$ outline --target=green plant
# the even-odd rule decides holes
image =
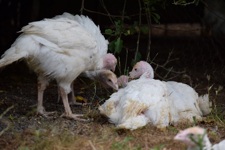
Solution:
[[[131,137],[125,137],[122,141],[113,143],[111,147],[112,150],[126,150],[127,149],[128,150],[129,149],[128,144],[132,139],[133,141],[133,138]]]

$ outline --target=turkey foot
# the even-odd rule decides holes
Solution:
[[[45,118],[49,118],[49,115],[52,115],[56,113],[56,111],[49,112],[45,111],[44,107],[41,107],[37,109],[37,115],[41,115],[45,117]]]
[[[63,117],[64,117],[78,121],[90,122],[89,121],[91,120],[87,119],[79,118],[85,116],[82,114],[67,114],[65,113],[60,116]]]
[[[68,104],[73,105],[77,105],[82,106],[91,105],[91,103],[85,103],[74,101],[70,101],[70,103]]]
[[[79,118],[84,116],[81,114],[73,114],[70,107],[68,100],[68,93],[66,93],[64,88],[60,87],[59,88],[62,99],[65,110],[65,113],[61,116],[64,117],[72,119],[79,121],[88,121],[90,120]]]

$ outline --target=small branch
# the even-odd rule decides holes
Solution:
[[[82,0],[80,12],[81,12],[82,15],[83,13],[84,8],[85,10],[84,5],[84,1],[86,0]]]
[[[9,129],[10,125],[11,124],[7,122],[5,123],[4,121],[4,124],[8,125],[6,126],[7,127],[3,129],[0,133],[0,138],[2,135],[3,134]],[[0,118],[1,120],[3,116],[9,111],[13,108],[14,108],[14,105],[13,105],[8,108],[0,115]]]
[[[147,54],[146,61],[149,61],[150,60],[151,46],[151,38],[152,24],[151,17],[151,13],[149,9],[149,5],[144,6],[147,8],[145,8],[146,12],[146,14],[148,26],[149,31],[148,29],[148,39]]]
[[[8,108],[0,115],[0,119],[2,119],[3,116],[9,111],[13,108],[14,108],[14,105],[13,105]]]
[[[196,2],[196,0],[194,0],[190,2],[188,2],[181,0],[176,1],[174,0],[173,4],[176,5],[186,6],[189,5],[197,3]]]
[[[92,149],[93,150],[97,150],[93,144],[92,141],[88,140],[89,143]]]
[[[125,70],[124,70],[124,74],[128,74],[129,72],[127,72],[127,71],[129,71],[129,67],[128,68],[126,67],[127,66],[127,61],[128,61],[128,49],[126,47]],[[126,72],[125,72],[126,71]]]
[[[140,29],[141,23],[142,17],[141,19],[142,13],[142,9],[141,2],[142,1],[138,0],[139,6],[139,23],[138,32],[137,45],[136,49],[135,54],[134,60],[136,61],[137,59],[137,55],[139,50],[140,38]]]
[[[106,12],[109,18],[113,25],[114,24],[115,24],[112,18],[111,19],[111,15],[107,9],[104,3],[104,0],[100,0],[100,1],[102,5],[102,6]]]

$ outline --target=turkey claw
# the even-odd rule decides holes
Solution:
[[[73,105],[84,106],[91,105],[91,103],[84,103],[73,101],[68,104]]]
[[[38,110],[37,113],[37,115],[40,115],[46,118],[49,118],[49,116],[57,113],[56,111],[48,112],[43,109],[42,110]]]
[[[84,115],[82,114],[65,114],[65,113],[60,116],[63,117],[64,117],[78,121],[88,122],[92,121],[89,119],[84,119],[79,117],[84,117]]]

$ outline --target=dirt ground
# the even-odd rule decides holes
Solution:
[[[108,98],[113,91],[103,88],[98,84],[84,78],[78,78],[74,84],[75,92],[76,96],[79,96],[92,103],[90,106],[71,106],[73,113],[82,113],[94,120],[87,123],[70,120],[60,117],[64,110],[63,105],[58,99],[56,83],[52,82],[45,93],[44,101],[44,105],[47,111],[58,111],[52,117],[48,118],[36,115],[37,92],[36,75],[29,71],[28,67],[22,62],[17,62],[1,70],[0,75],[0,111],[1,115],[8,107],[14,106],[3,117],[0,121],[0,131],[5,131],[0,138],[0,149],[10,150],[17,149],[24,150],[37,149],[74,150],[78,149],[82,150],[103,150],[107,149],[118,150],[130,149],[138,150],[142,149],[146,150],[150,149],[177,150],[185,149],[185,146],[179,142],[172,140],[178,131],[187,127],[194,126],[194,124],[183,124],[176,126],[170,126],[163,131],[156,128],[149,124],[143,128],[132,131],[126,130],[117,130],[114,125],[109,123],[105,117],[100,115],[97,108],[102,103]],[[181,70],[185,72],[179,74],[171,73],[168,77],[174,77],[172,80],[184,82],[192,86],[200,94],[208,93],[208,88],[212,86],[210,92],[210,100],[216,102],[217,114],[215,111],[204,119],[205,120],[196,124],[206,128],[209,134],[210,139],[213,144],[225,138],[225,123],[223,122],[225,118],[225,93],[224,89],[219,91],[220,87],[224,87],[225,79],[224,64],[219,60],[223,53],[215,54],[219,52],[208,45],[207,41],[196,42],[196,39],[186,40],[181,45],[181,40],[177,39],[168,41],[168,39],[161,41],[153,39],[153,49],[152,56],[159,52],[159,57],[155,61],[161,65],[167,57],[170,51],[174,51],[171,58],[179,58],[179,60],[171,62],[168,66],[173,66],[173,70]],[[165,75],[165,70],[159,68],[156,75],[156,79]]]

